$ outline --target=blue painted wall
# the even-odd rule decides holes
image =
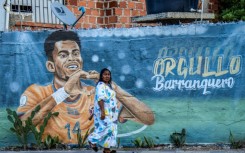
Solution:
[[[81,40],[82,50],[82,56],[84,60],[84,70],[95,70],[99,71],[105,67],[111,69],[114,81],[126,90],[144,102],[154,111],[156,119],[155,124],[146,128],[145,130],[137,134],[122,138],[124,144],[130,144],[130,141],[139,136],[145,135],[154,138],[156,143],[165,143],[169,142],[169,135],[176,130],[179,131],[183,128],[187,128],[187,142],[191,143],[224,142],[228,142],[229,131],[232,130],[237,138],[245,135],[244,129],[245,123],[245,103],[244,99],[245,92],[244,81],[245,81],[243,69],[245,65],[244,61],[245,41],[245,22],[228,24],[189,25],[156,27],[147,27],[127,29],[109,29],[77,30]],[[42,31],[38,32],[9,32],[0,34],[0,62],[1,66],[0,76],[1,80],[0,87],[0,102],[2,109],[1,114],[2,118],[0,138],[2,137],[1,145],[8,145],[12,143],[17,143],[17,140],[11,142],[11,137],[14,137],[4,125],[9,124],[6,118],[4,110],[7,107],[16,108],[19,104],[19,100],[20,96],[27,87],[33,83],[46,84],[52,82],[52,75],[46,69],[45,65],[46,59],[43,46],[44,40],[52,31]],[[119,133],[129,133],[142,127],[142,125],[128,122],[126,125],[119,126]],[[86,82],[92,84],[92,82]]]

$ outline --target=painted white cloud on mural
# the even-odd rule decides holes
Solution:
[[[126,55],[125,54],[123,51],[120,51],[118,54],[118,58],[120,59],[124,59]]]
[[[10,90],[13,92],[17,92],[20,88],[20,86],[18,82],[11,82],[10,85]]]
[[[122,75],[119,77],[121,81],[125,81],[125,76]]]
[[[179,26],[181,27],[176,27],[173,31],[172,29],[172,34],[173,36],[182,35],[187,35],[188,34],[188,30],[186,26]]]
[[[205,27],[202,25],[197,25],[195,31],[197,35],[205,33],[207,31],[207,27],[205,25]]]
[[[141,54],[145,56],[147,56],[148,52],[146,49],[142,49],[144,50],[140,50],[143,52]]]
[[[104,45],[103,41],[102,43],[101,41],[99,44],[99,47],[103,47]]]
[[[185,35],[196,35],[203,34],[207,31],[209,27],[207,25],[199,24],[187,24],[189,25],[184,25],[166,26],[146,27],[123,28],[118,28],[104,29],[102,28],[94,29],[78,31],[79,36],[82,37],[113,37],[111,36],[120,37],[132,37],[137,38],[135,37],[156,36],[161,36],[161,35],[165,36],[174,35],[172,36]]]
[[[147,68],[146,66],[147,70],[151,71],[152,69],[153,71],[153,67],[151,66],[147,66]]]
[[[125,30],[121,29],[122,32],[123,30],[122,35],[122,36],[127,37],[132,36],[132,34],[131,34],[129,29],[123,29]]]
[[[124,74],[129,74],[131,71],[131,69],[129,65],[123,65],[121,69],[121,72]]]
[[[135,83],[136,87],[139,88],[143,88],[144,87],[144,83],[142,79],[137,79]]]
[[[117,37],[121,37],[123,32],[122,33],[122,29],[113,29],[113,35]],[[125,31],[124,30],[124,32],[125,32]]]
[[[92,62],[98,62],[99,60],[99,56],[97,55],[93,55],[92,58]]]

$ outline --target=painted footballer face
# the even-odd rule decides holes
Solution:
[[[74,41],[67,40],[65,41],[59,41],[55,43],[53,54],[54,65],[55,69],[54,73],[56,78],[64,80],[68,80],[69,76],[74,72],[79,69],[82,69],[83,67],[83,60],[81,56],[80,51],[78,44]]]

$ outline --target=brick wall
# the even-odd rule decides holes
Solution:
[[[79,21],[76,25],[77,29],[83,28],[87,29],[94,28],[127,28],[135,26],[142,26],[142,24],[131,23],[131,17],[136,16],[146,16],[146,11],[145,0],[105,0],[101,1],[95,0],[66,0],[65,3],[69,10],[71,10],[78,18],[81,13],[78,9],[80,6],[84,6],[86,9],[86,13]],[[38,23],[34,23],[30,21],[26,21],[22,22],[15,20],[14,25],[9,28],[12,30],[20,30],[22,25],[22,30],[30,30],[53,29],[61,29],[64,27],[61,25],[48,24]]]
[[[209,0],[208,7],[208,12],[213,13],[218,13],[219,11],[219,7],[218,0]]]
[[[145,0],[119,0],[121,1],[115,0],[96,1],[94,0],[68,0],[67,3],[67,7],[78,16],[79,16],[80,12],[78,10],[78,6],[84,6],[86,9],[86,13],[84,17],[79,21],[76,27],[79,28],[98,28],[100,27],[105,28],[109,28],[113,27],[120,28],[124,27],[126,28],[134,26],[131,22],[131,17],[136,16],[142,16],[146,15],[146,11]]]
[[[127,28],[137,26],[153,25],[157,25],[157,23],[150,24],[146,24],[131,23],[131,17],[140,16],[146,16],[146,7],[145,0],[65,0],[65,4],[68,8],[70,10],[78,17],[82,13],[77,9],[81,6],[84,6],[86,8],[86,12],[84,16],[80,19],[76,26],[77,29],[83,28],[87,29],[92,28]],[[64,27],[61,25],[35,23],[28,21],[30,22],[22,22],[22,29],[28,30],[51,29],[60,29]],[[210,0],[206,3],[208,3],[208,12],[214,13],[218,13],[218,0]],[[19,30],[21,23],[15,20],[15,26],[11,27],[12,30]]]

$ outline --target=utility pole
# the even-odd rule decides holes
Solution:
[[[5,31],[7,31],[9,30],[9,21],[10,7],[10,0],[5,0],[5,2],[3,6],[6,12],[5,15],[5,29],[4,27]]]

